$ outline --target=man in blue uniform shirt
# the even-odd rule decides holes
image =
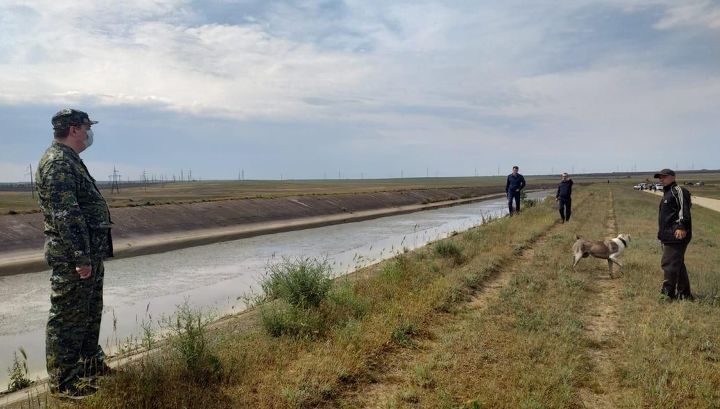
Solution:
[[[508,202],[509,214],[512,215],[520,211],[520,201],[521,191],[526,185],[524,177],[518,173],[519,169],[517,165],[512,167],[512,173],[507,178],[506,187],[506,191]],[[513,210],[513,200],[515,203],[515,207]]]

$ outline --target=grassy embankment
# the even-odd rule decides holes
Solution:
[[[274,325],[260,324],[270,309],[243,315],[207,334],[201,359],[188,359],[187,348],[168,348],[104,381],[99,395],[83,402],[83,407],[425,407],[429,408],[486,407],[651,407],[656,408],[720,406],[720,261],[720,213],[700,208],[693,209],[695,238],[688,252],[687,262],[698,302],[663,303],[658,298],[660,249],[655,239],[657,197],[617,187],[600,185],[576,191],[574,219],[568,224],[556,224],[556,212],[549,203],[529,210],[515,218],[504,218],[421,249],[372,266],[336,282],[325,302],[296,316],[294,322],[276,320]],[[577,233],[589,238],[605,238],[618,230],[634,237],[624,259],[624,273],[611,281],[607,276],[606,262],[593,259],[583,260],[575,273],[570,266],[570,247]],[[271,336],[264,328],[290,328],[282,336]],[[179,337],[187,344],[193,337]]]

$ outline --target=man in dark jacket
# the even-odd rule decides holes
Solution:
[[[691,209],[691,200],[689,191],[677,185],[674,170],[664,169],[654,175],[663,185],[663,196],[659,208],[659,223],[658,238],[663,246],[663,254],[661,264],[664,274],[664,278],[661,293],[671,299],[679,299],[694,300],[691,293],[689,279],[684,260],[686,249],[692,237]]]
[[[571,214],[571,199],[573,180],[568,177],[570,176],[566,173],[563,173],[561,177],[561,182],[559,183],[556,195],[556,199],[559,203],[559,210],[563,223],[569,221]]]
[[[506,192],[508,200],[509,214],[518,213],[520,210],[520,201],[521,191],[526,185],[524,177],[518,173],[519,167],[517,166],[513,166],[511,174],[507,176],[506,188]],[[513,209],[513,201],[515,201],[515,209]]]

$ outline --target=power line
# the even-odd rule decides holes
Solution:
[[[114,192],[120,193],[119,188],[119,181],[121,176],[117,170],[115,166],[114,166],[113,170],[113,174],[109,176],[111,179],[111,194]]]

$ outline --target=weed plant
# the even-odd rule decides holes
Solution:
[[[174,318],[166,322],[170,335],[169,341],[173,351],[177,354],[189,377],[199,379],[217,376],[221,370],[221,365],[216,356],[211,353],[208,343],[208,327],[212,320],[212,315],[191,309],[187,300],[179,306]]]
[[[19,358],[17,352],[13,352],[13,361],[11,367],[8,368],[10,381],[8,387],[9,392],[20,390],[29,386],[33,383],[28,377],[27,353],[25,351],[23,347],[19,348],[20,356]]]
[[[435,253],[444,258],[451,259],[457,264],[461,264],[464,260],[463,251],[462,247],[451,241],[447,240],[445,241],[441,241],[435,244],[434,249]]]
[[[268,272],[266,277],[261,284],[267,300],[281,299],[293,307],[302,309],[317,308],[325,298],[332,285],[331,267],[326,260],[321,260],[305,258],[284,258],[281,262],[270,264],[267,268]]]
[[[302,338],[315,338],[323,335],[331,328],[363,315],[367,309],[366,302],[356,297],[351,286],[346,283],[333,286],[331,267],[327,261],[305,258],[284,259],[280,262],[269,266],[266,278],[260,285],[265,293],[264,298],[267,302],[259,306],[261,324],[269,335],[276,337],[285,335]]]

